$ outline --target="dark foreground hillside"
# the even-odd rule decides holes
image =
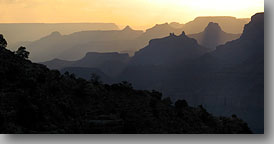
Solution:
[[[6,45],[4,40],[1,36],[0,53],[0,133],[251,133],[246,123],[239,119],[234,115],[231,117],[215,117],[210,114],[201,106],[197,108],[189,107],[186,101],[180,99],[173,105],[168,98],[162,99],[161,93],[154,91],[146,91],[134,90],[130,84],[126,82],[110,85],[102,84],[94,75],[89,82],[83,79],[78,79],[73,75],[66,73],[62,75],[57,71],[50,70],[43,65],[33,63],[25,59],[27,55],[24,51],[14,53],[6,49]]]

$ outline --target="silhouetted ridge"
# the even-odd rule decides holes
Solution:
[[[40,40],[45,40],[43,41],[48,40],[54,40],[58,39],[62,37],[61,33],[57,31],[56,31],[54,32],[53,32],[47,36],[41,38]]]
[[[196,40],[187,36],[186,36],[184,32],[183,31],[181,35],[176,35],[172,33],[171,32],[169,36],[163,38],[150,40],[149,45],[135,53],[135,54],[131,61],[131,64],[144,65],[153,65],[172,64],[181,63],[182,61],[195,58],[209,51],[209,49],[203,47],[198,44]]]
[[[171,26],[171,25],[167,23],[162,23],[164,24],[156,24],[154,27],[147,29],[145,33],[143,34],[145,35],[149,35],[151,39],[158,38],[168,36],[169,33],[173,33],[178,34],[182,31],[182,28],[175,28]]]
[[[168,40],[178,41],[182,41],[182,43],[184,42],[188,43],[189,42],[195,45],[198,45],[197,41],[194,39],[187,36],[184,31],[179,35],[174,34],[176,33],[170,33],[169,36],[162,38],[149,40],[151,41],[148,43],[153,44],[162,43],[168,42]]]
[[[232,34],[224,32],[221,28],[218,23],[210,22],[209,22],[207,26],[204,30],[205,31],[196,34],[192,34],[188,36],[194,38],[200,43],[198,44],[200,44],[206,47],[214,49],[216,48],[216,46],[223,44],[227,43],[226,42],[234,40],[240,37],[240,34]]]
[[[183,28],[184,24],[181,24],[177,22],[171,22],[169,25],[174,28],[179,29]]]
[[[85,70],[91,71],[87,68],[94,68],[98,69],[106,74],[106,75],[111,76],[115,76],[121,72],[127,64],[130,58],[128,54],[126,53],[111,52],[107,53],[89,52],[84,56],[84,57],[78,60],[74,61],[68,61],[64,60],[56,59],[49,61],[43,62],[44,65],[48,66],[48,68],[52,69],[56,69],[60,70],[69,67],[78,67],[78,69],[82,68],[86,68]],[[84,75],[83,73],[85,73],[85,78],[87,78],[86,74],[85,72],[81,73],[77,73],[81,71],[78,70],[76,71],[72,71],[74,72],[78,72],[74,74],[77,75]]]
[[[49,35],[52,36],[61,36],[61,33],[57,31],[53,32]]]
[[[47,61],[56,58],[68,60],[75,60],[79,59],[84,56],[88,52],[106,52],[115,51],[120,52],[128,50],[127,51],[132,53],[130,50],[134,51],[138,45],[138,41],[136,41],[136,38],[143,34],[143,31],[132,30],[129,26],[123,30],[98,31],[83,31],[74,33],[67,35],[61,35],[55,32],[48,36],[44,37],[39,40],[23,45],[29,48],[30,54],[30,60],[41,62],[42,61]]]
[[[218,46],[216,50],[212,54],[216,57],[223,60],[224,63],[231,63],[235,64],[237,63],[241,63],[248,60],[250,62],[257,60],[259,61],[263,61],[264,53],[264,13],[258,13],[253,16],[252,17],[251,22],[246,25],[245,26],[244,31],[240,38],[234,41],[229,42],[225,45]],[[253,56],[257,56],[256,58],[252,58],[250,57],[255,57]]]
[[[225,31],[229,28],[228,32],[237,30],[240,34],[242,32],[243,26],[248,20],[237,19],[232,17],[205,17],[207,18],[197,19],[186,24],[174,23],[170,23],[158,24],[151,28],[146,30],[146,32],[134,30],[128,26],[127,26],[122,30],[113,29],[115,30],[95,30],[89,29],[79,30],[74,33],[65,33],[61,30],[55,29],[49,32],[55,31],[59,31],[63,36],[56,37],[48,36],[52,38],[33,41],[31,42],[21,42],[13,45],[9,48],[14,50],[22,45],[27,46],[31,54],[30,55],[30,59],[36,62],[46,61],[50,60],[54,58],[58,58],[68,60],[75,60],[79,59],[85,55],[86,53],[91,51],[96,52],[109,52],[111,51],[124,52],[128,53],[132,56],[135,52],[148,45],[149,41],[156,38],[160,38],[167,37],[170,33],[174,33],[178,36],[183,30],[188,34],[203,31],[209,22],[213,22],[218,23]],[[73,32],[76,29],[78,29],[75,24]],[[227,42],[226,38],[221,44]],[[50,34],[47,32],[45,35]],[[58,26],[62,26],[61,24]],[[25,33],[29,33],[28,31]],[[215,44],[213,47],[215,48]],[[40,37],[36,38],[39,39]]]
[[[150,40],[160,38],[166,37],[170,35],[170,33],[179,34],[182,32],[182,28],[176,28],[167,23],[163,23],[165,24],[157,24],[151,28],[147,29],[141,36],[137,38],[137,42],[138,40],[140,44],[141,44],[138,50],[141,48],[145,47],[149,42]]]
[[[252,39],[256,40],[257,38],[264,37],[264,13],[259,13],[255,14],[255,15],[251,17],[251,23],[250,23],[246,25],[245,26],[243,33],[241,37],[241,38],[246,39],[244,38]]]
[[[98,52],[88,52],[85,56],[84,58],[87,58],[97,56],[107,56],[105,57],[110,56],[121,56],[128,57],[130,56],[126,53],[111,52],[102,53]]]
[[[248,23],[251,20],[248,18],[242,19],[234,18],[236,17],[224,16],[207,16],[203,17],[197,17],[192,21],[189,22],[183,25],[185,26],[183,27],[187,34],[193,34],[198,33],[204,30],[205,27],[211,22],[218,23],[223,30],[224,32],[235,34],[242,33],[244,25]]]
[[[131,27],[127,25],[122,31],[134,31]]]
[[[17,45],[15,44],[19,42],[34,41],[40,39],[48,35],[52,32],[57,31],[61,33],[63,35],[67,35],[75,32],[87,30],[117,30],[119,29],[117,25],[113,23],[0,23],[0,29],[1,31],[9,41],[9,45]]]
[[[172,33],[170,33],[169,37],[176,37],[174,38],[178,37],[179,38],[192,39],[192,38],[187,37],[187,36],[183,30],[181,34],[177,36],[176,34]],[[194,40],[195,40],[195,39],[194,38]]]
[[[207,26],[204,31],[207,32],[222,32],[222,30],[218,23],[210,22]]]
[[[146,30],[146,32],[153,31],[157,31],[161,29],[170,29],[171,27],[167,24],[169,23],[166,23],[162,24],[157,24],[153,27]]]

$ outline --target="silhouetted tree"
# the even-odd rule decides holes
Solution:
[[[162,102],[163,100],[163,104],[164,103],[167,105],[171,105],[172,103],[171,99],[169,98],[171,97],[165,97],[167,98],[163,98]]]
[[[233,113],[232,118],[237,118],[237,116],[238,115],[234,114]]]
[[[180,109],[188,107],[188,104],[186,100],[177,100],[175,103],[175,105],[176,109]]]
[[[155,90],[152,90],[152,96],[153,96],[159,100],[163,99],[162,98],[162,93],[159,92]]]
[[[91,75],[91,79],[90,80],[93,84],[97,85],[102,83],[100,79],[100,76],[95,73],[92,73]]]
[[[4,38],[2,34],[0,34],[0,48],[6,48],[7,46],[7,42]]]
[[[198,106],[201,110],[202,111],[207,112],[206,109],[202,106],[204,105],[200,105]]]
[[[76,75],[73,73],[71,74],[70,75],[71,80],[72,79],[76,79]]]
[[[22,58],[27,59],[28,59],[30,53],[27,51],[26,52],[26,48],[21,46],[21,48],[20,46],[16,52],[15,51],[16,55],[17,55]]]
[[[126,81],[122,81],[120,85],[125,88],[133,89],[131,88],[133,88],[132,84]]]
[[[64,74],[64,76],[69,77],[70,75],[70,74],[67,70]]]

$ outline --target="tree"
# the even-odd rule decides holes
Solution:
[[[100,79],[100,76],[95,73],[92,73],[91,75],[91,79],[90,80],[92,83],[97,85],[102,83]]]
[[[29,53],[30,52],[26,51],[26,48],[22,46],[21,47],[20,46],[16,52],[15,51],[16,55],[17,55],[22,58],[27,59],[28,59],[29,55]]]
[[[7,46],[7,42],[4,38],[2,34],[0,34],[0,48],[6,48]]]
[[[176,110],[177,109],[181,109],[189,107],[188,106],[188,104],[186,100],[177,100],[175,103]]]
[[[151,95],[159,100],[163,99],[162,98],[162,93],[159,92],[155,90],[152,90],[151,94],[153,94]]]
[[[171,97],[165,97],[167,98],[163,98],[162,102],[163,100],[163,104],[164,102],[165,104],[170,106],[172,103],[172,102],[170,98]]]
[[[237,118],[237,115],[236,114],[232,114],[232,118]]]
[[[126,81],[122,81],[120,84],[120,86],[121,86],[128,89],[133,89],[133,88],[132,84]]]

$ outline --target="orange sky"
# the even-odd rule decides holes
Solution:
[[[149,27],[157,23],[171,22],[176,21],[182,23],[188,22],[198,16],[234,16],[240,18],[250,17],[257,12],[264,12],[264,0],[0,0],[0,23],[31,23],[35,22],[50,23],[81,22],[112,22],[117,24],[120,26],[129,25],[135,28],[144,28]]]

